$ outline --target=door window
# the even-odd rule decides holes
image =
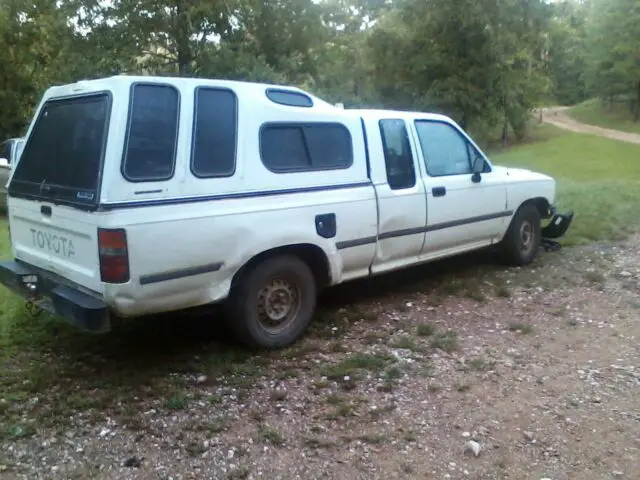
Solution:
[[[416,127],[428,174],[433,177],[468,174],[472,173],[467,140],[455,129],[446,123],[433,121],[416,121]]]

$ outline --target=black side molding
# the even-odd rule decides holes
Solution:
[[[189,277],[219,271],[224,264],[221,262],[211,264],[193,267],[154,274],[141,276],[139,280],[141,285],[145,285]]]

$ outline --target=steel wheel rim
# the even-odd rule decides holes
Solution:
[[[258,321],[262,327],[268,332],[274,334],[279,333],[290,325],[297,316],[301,307],[301,297],[300,290],[295,283],[287,279],[280,277],[273,277],[258,292],[257,301],[257,311]]]
[[[534,240],[535,235],[532,223],[528,221],[523,221],[520,227],[519,242],[520,250],[523,252],[527,252],[531,250],[533,246]]]

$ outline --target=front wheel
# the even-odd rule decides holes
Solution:
[[[308,265],[298,257],[290,254],[266,259],[244,274],[233,288],[227,304],[229,326],[239,341],[251,347],[276,348],[287,346],[299,338],[308,326],[314,314],[317,295],[316,283],[312,272]]]
[[[537,255],[539,250],[541,235],[541,221],[539,212],[537,208],[534,204],[524,204],[515,214],[505,236],[500,245],[504,259],[510,264],[516,266],[523,266],[531,263]]]

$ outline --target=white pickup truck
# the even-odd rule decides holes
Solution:
[[[24,149],[9,181],[8,210],[13,259],[0,263],[0,281],[35,305],[93,332],[105,332],[118,322],[144,315],[224,302],[228,311],[226,318],[240,340],[250,345],[272,348],[289,344],[299,338],[313,317],[317,295],[322,288],[481,248],[497,246],[511,264],[524,265],[535,259],[542,237],[558,237],[567,230],[573,215],[554,215],[555,183],[551,177],[526,170],[494,166],[467,134],[448,117],[428,113],[340,109],[299,89],[250,83],[199,79],[118,76],[48,88],[29,128]],[[541,218],[554,217],[549,225],[541,230]]]

